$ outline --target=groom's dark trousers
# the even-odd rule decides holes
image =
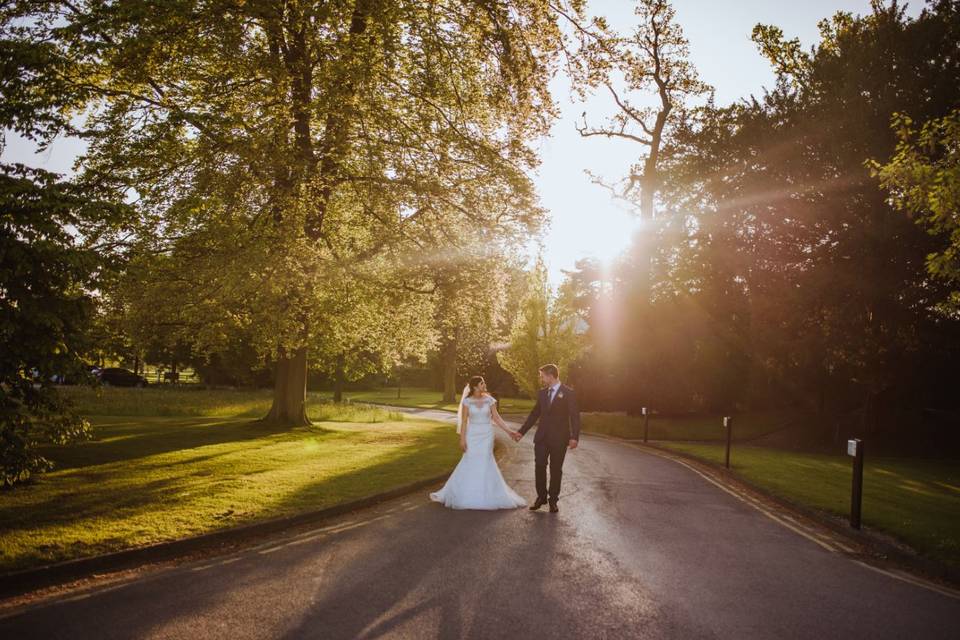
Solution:
[[[555,443],[540,442],[535,444],[535,480],[537,495],[541,501],[547,501],[549,496],[550,503],[556,503],[559,497],[562,475],[562,467],[568,444],[567,442]],[[547,482],[547,470],[548,464],[550,469],[549,492]]]
[[[544,389],[539,392],[535,406],[520,429],[520,434],[525,434],[535,423],[539,422],[534,439],[535,457],[535,479],[538,498],[555,504],[559,498],[562,475],[562,466],[570,439],[579,440],[580,424],[579,411],[574,390],[564,385],[560,385],[552,402],[549,401],[549,389]],[[548,465],[550,469],[549,489],[547,483],[547,469]]]

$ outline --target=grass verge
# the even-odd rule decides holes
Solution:
[[[205,389],[186,386],[158,386],[135,388],[67,386],[59,388],[60,393],[74,404],[77,411],[86,416],[202,417],[245,418],[256,419],[266,415],[271,405],[272,390],[253,390]],[[377,422],[403,420],[404,414],[379,407],[368,406],[361,403],[355,405],[333,404],[329,399],[329,394],[312,392],[307,394],[308,416],[315,421]]]
[[[726,439],[726,433],[722,423],[722,416],[671,417],[651,416],[649,424],[649,440],[719,441]],[[797,414],[783,411],[766,411],[745,413],[734,416],[734,440],[750,439],[771,433],[803,418]],[[643,416],[631,416],[621,413],[581,413],[582,428],[587,431],[612,436],[631,439],[641,439],[643,435]]]
[[[245,391],[193,388],[189,386],[157,385],[141,389],[133,388],[102,387],[98,389],[80,386],[59,387],[63,396],[73,401],[78,410],[84,415],[245,417],[258,418],[266,414],[271,405],[272,391],[267,389]],[[385,405],[429,409],[457,410],[457,403],[443,403],[441,392],[419,388],[401,388],[399,396],[396,388],[344,392],[344,399],[349,403]],[[325,407],[338,406],[338,413],[344,410],[343,405],[333,405],[331,391],[308,392],[308,406],[312,412],[323,413]],[[500,413],[522,413],[531,410],[534,403],[529,399],[500,398]],[[369,406],[360,410],[379,420],[383,415],[369,412]],[[377,409],[395,417],[403,414]]]
[[[864,525],[891,534],[926,556],[955,568],[960,568],[960,462],[880,457],[865,460],[862,517]],[[789,501],[843,517],[849,515],[852,465],[849,457],[790,452],[760,447],[742,446],[731,450],[731,470],[747,481]],[[712,463],[723,464],[725,447],[721,445],[659,442],[659,446],[685,453]]]
[[[280,428],[233,416],[221,417],[224,407],[205,395],[190,396],[202,406],[175,405],[175,395],[149,398],[154,410],[179,411],[188,415],[143,416],[136,413],[148,411],[137,392],[156,390],[112,389],[101,411],[125,408],[134,415],[108,416],[87,412],[95,428],[96,440],[45,453],[58,464],[55,471],[0,495],[0,573],[201,534],[259,520],[319,509],[380,492],[451,470],[460,455],[453,428],[440,422],[413,419],[378,408],[322,404],[311,406],[308,413],[317,424],[308,428]],[[260,398],[237,392],[229,405],[247,413],[259,409]]]
[[[396,387],[357,391],[344,391],[344,399],[354,402],[366,402],[416,408],[431,409],[440,409],[456,411],[458,403],[443,403],[441,392],[419,388],[400,388],[399,395]],[[499,413],[523,413],[528,412],[532,409],[534,404],[533,400],[518,398],[499,398]],[[323,396],[329,398],[331,394],[325,392]]]

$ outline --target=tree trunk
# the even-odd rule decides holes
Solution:
[[[642,304],[646,307],[650,305],[652,273],[652,254],[654,230],[653,226],[654,214],[654,206],[657,178],[656,172],[648,169],[641,181],[640,209],[641,217],[641,227],[638,235],[640,258],[638,265],[640,273],[639,291]]]
[[[273,423],[294,426],[306,426],[311,424],[306,412],[307,347],[300,347],[294,353],[292,357],[288,357],[282,349],[276,363],[274,391],[272,407],[263,421]]]
[[[442,364],[443,394],[443,402],[450,403],[456,401],[456,365],[457,357],[456,338],[447,342],[443,351]]]
[[[343,401],[344,373],[344,356],[340,355],[337,359],[337,363],[334,378],[334,393],[333,398],[334,402],[339,403]]]

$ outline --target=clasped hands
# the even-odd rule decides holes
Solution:
[[[519,431],[509,431],[509,435],[515,442],[519,442],[519,440],[524,436]],[[570,439],[568,443],[568,448],[573,449],[577,448],[578,444],[578,440],[574,439]]]

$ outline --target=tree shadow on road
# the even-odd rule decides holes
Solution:
[[[571,625],[563,600],[555,590],[540,588],[550,578],[560,523],[552,516],[513,511],[451,511],[436,505],[424,509],[417,530],[406,532],[336,567],[320,589],[314,605],[297,626],[283,636],[287,640],[313,637],[374,639],[395,634],[444,638],[493,637],[507,633],[515,636],[523,628],[533,636],[540,635],[545,617],[560,632]]]

